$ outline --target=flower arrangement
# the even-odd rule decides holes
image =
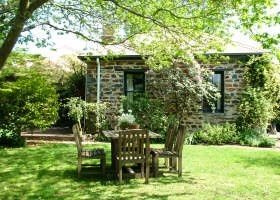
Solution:
[[[121,113],[119,117],[118,115],[118,125],[121,129],[125,129],[136,126],[137,125],[137,124],[131,110],[128,110],[128,113],[126,113],[121,109],[119,112]],[[136,128],[138,127],[134,127]]]

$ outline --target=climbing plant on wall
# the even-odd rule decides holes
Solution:
[[[280,78],[279,65],[272,62],[272,57],[268,55],[264,55],[260,57],[253,56],[246,64],[245,67],[245,72],[244,76],[246,84],[246,88],[241,98],[240,108],[240,116],[238,119],[238,124],[239,128],[244,129],[251,129],[258,130],[258,132],[264,132],[266,128],[268,123],[274,119],[279,118],[280,87]]]

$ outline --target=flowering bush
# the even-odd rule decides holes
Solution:
[[[133,115],[131,110],[128,110],[128,113],[124,113],[124,112],[121,108],[120,112],[121,114],[122,115],[118,116],[118,126],[122,129],[124,129],[128,127],[129,126],[134,125],[136,124],[135,119],[135,117]]]

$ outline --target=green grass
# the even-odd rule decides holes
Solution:
[[[110,177],[103,179],[98,175],[84,175],[79,181],[77,177],[76,147],[73,145],[61,144],[50,144],[41,146],[12,149],[0,149],[0,199],[177,199],[273,199],[279,199],[280,183],[280,152],[272,150],[268,150],[249,148],[242,148],[226,146],[184,146],[183,177],[179,178],[173,174],[166,174],[159,178],[151,178],[149,186],[144,184],[144,179],[131,179],[126,181],[124,185],[119,186],[117,181]],[[94,146],[105,148],[107,152],[108,170],[110,162],[110,144],[99,144]]]

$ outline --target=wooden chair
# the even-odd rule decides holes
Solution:
[[[150,149],[149,132],[145,130],[142,130],[139,129],[135,130],[128,130],[120,131],[119,134],[118,148],[116,160],[117,160],[117,171],[119,178],[120,185],[122,182],[122,167],[127,163],[136,163],[141,164],[141,177],[144,177],[144,166],[146,166],[145,180],[145,184],[149,182],[149,175]]]
[[[156,177],[158,177],[159,159],[160,158],[170,158],[168,159],[173,161],[169,164],[177,171],[177,159],[178,161],[178,176],[181,177],[182,175],[182,152],[186,134],[186,127],[184,126],[179,126],[176,134],[174,134],[174,137],[172,141],[171,149],[153,149],[151,150],[152,158],[152,165],[155,178]],[[174,162],[175,160],[175,164]]]
[[[78,175],[79,179],[81,175],[82,166],[87,166],[82,164],[82,160],[85,159],[100,159],[100,165],[97,165],[101,167],[103,176],[105,176],[106,161],[106,157],[104,149],[101,148],[89,150],[84,150],[82,147],[82,130],[79,125],[80,124],[75,124],[72,128],[73,133],[75,137],[76,147],[77,145],[78,157]],[[89,166],[93,166],[95,165],[91,165]]]
[[[176,123],[170,123],[167,129],[167,135],[166,133],[164,148],[153,148],[151,149],[151,153],[153,152],[157,152],[157,153],[161,154],[161,152],[167,151],[171,151],[174,145],[174,141],[177,133],[178,133],[178,124]],[[165,159],[164,165],[166,168],[170,168],[172,163],[174,163],[171,158],[164,157]],[[161,157],[160,155],[158,156]]]

